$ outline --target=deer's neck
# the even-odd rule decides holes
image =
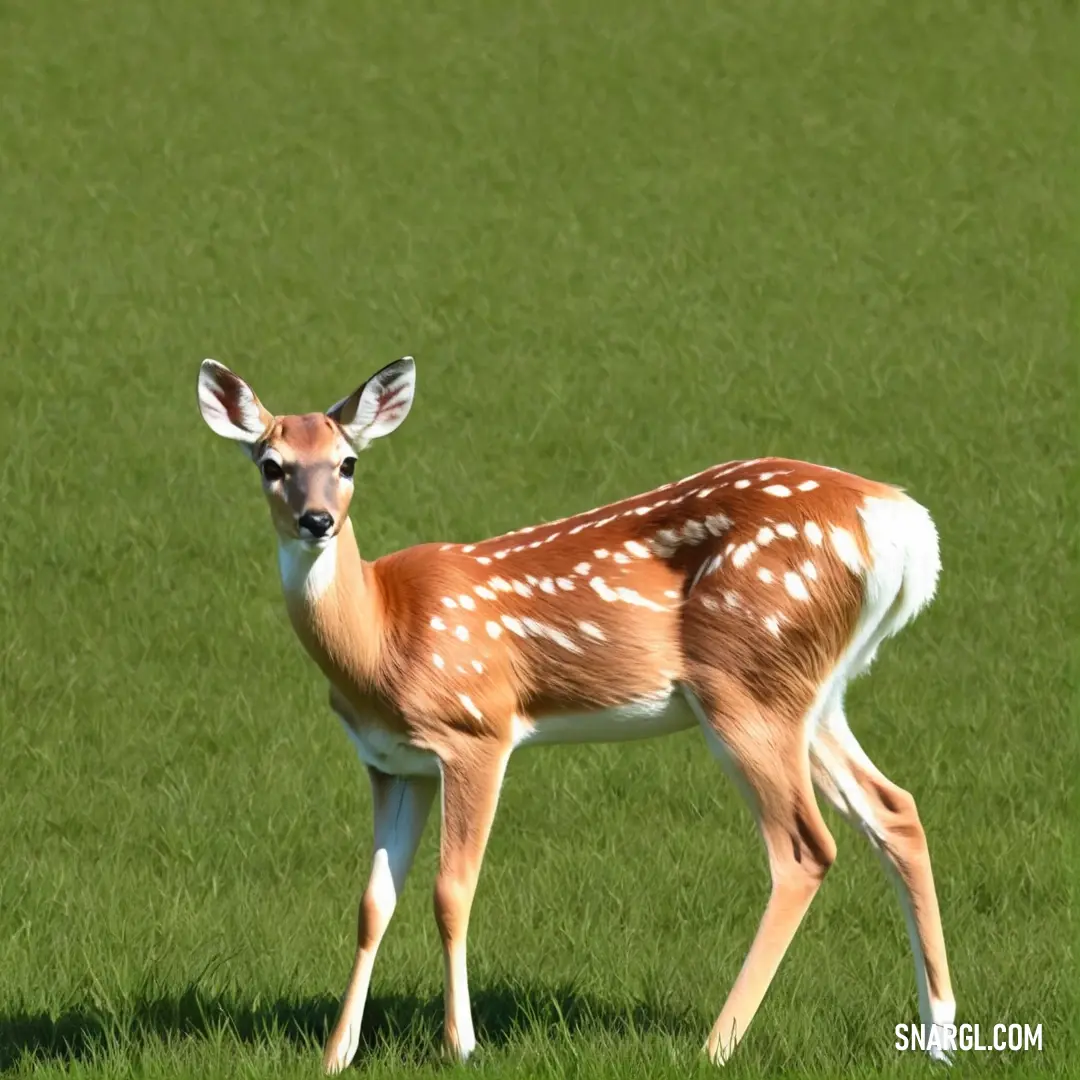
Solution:
[[[380,590],[372,567],[361,559],[351,522],[347,521],[338,535],[321,549],[313,550],[298,542],[285,541],[279,542],[279,564],[286,607],[293,627],[305,648],[331,682],[349,697],[370,692],[378,683],[382,618],[383,614]]]

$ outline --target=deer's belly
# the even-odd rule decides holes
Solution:
[[[342,723],[360,758],[365,764],[391,776],[415,777],[437,777],[439,773],[438,759],[433,752],[409,745],[404,735],[375,726],[353,726],[342,718]]]
[[[548,714],[522,723],[516,734],[516,746],[530,745],[625,741],[656,737],[675,733],[695,726],[697,719],[680,688],[674,684],[661,694],[638,700],[616,708],[578,713]]]

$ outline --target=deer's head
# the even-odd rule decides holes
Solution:
[[[375,439],[389,434],[399,426],[409,412],[415,392],[415,362],[408,355],[382,368],[352,393],[324,412],[275,416],[268,411],[245,381],[214,359],[203,360],[198,376],[198,399],[203,418],[214,432],[239,444],[257,467],[278,537],[316,550],[331,541],[345,523],[353,491],[356,456]]]

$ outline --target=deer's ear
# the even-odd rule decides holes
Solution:
[[[411,408],[415,391],[415,360],[410,356],[405,356],[381,369],[351,394],[331,407],[326,413],[341,426],[350,444],[358,451],[365,449],[372,440],[389,435],[402,423]]]
[[[246,382],[223,365],[212,359],[205,359],[200,366],[198,381],[198,396],[200,411],[207,425],[218,435],[236,441],[249,449],[267,432],[274,418],[262,405]]]

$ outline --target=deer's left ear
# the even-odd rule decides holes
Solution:
[[[405,356],[381,369],[351,394],[328,409],[327,414],[340,425],[353,448],[358,451],[365,449],[373,440],[390,434],[402,423],[410,410],[415,392],[415,360],[410,356]]]
[[[201,414],[208,425],[217,435],[239,442],[244,449],[249,451],[267,431],[273,422],[273,416],[263,406],[253,391],[243,379],[213,359],[205,359],[201,365],[198,380],[198,398]]]

